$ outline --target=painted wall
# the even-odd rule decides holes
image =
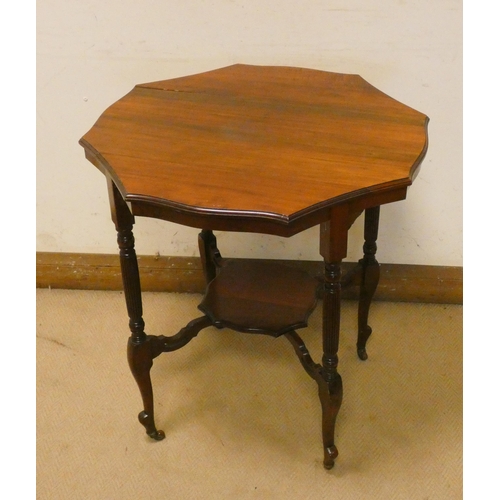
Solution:
[[[454,266],[462,264],[462,3],[458,0],[211,0],[106,0],[37,0],[37,251],[59,252],[113,253],[117,251],[114,227],[110,219],[105,179],[86,159],[78,141],[108,106],[128,92],[135,84],[187,75],[236,63],[300,66],[360,75],[382,91],[429,116],[430,145],[418,178],[410,189],[407,200],[382,207],[378,257],[381,262]],[[318,228],[313,228],[288,240],[264,235],[218,234],[222,255],[268,258],[319,259]],[[138,254],[197,255],[197,230],[161,221],[138,218],[135,230]],[[362,242],[362,218],[351,228],[349,260],[359,259]]]

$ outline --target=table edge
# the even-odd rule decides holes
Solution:
[[[128,193],[113,168],[96,149],[82,137],[78,143],[84,148],[86,158],[114,183],[125,201],[129,203],[134,215],[157,218],[194,227],[259,232],[289,236],[328,219],[330,209],[334,206],[345,203],[353,204],[359,210],[382,204],[401,200],[406,197],[406,190],[417,176],[428,147],[427,118],[425,140],[422,150],[410,169],[408,177],[353,191],[323,201],[289,215],[272,212],[245,210],[233,210],[192,206],[170,200],[133,193]]]

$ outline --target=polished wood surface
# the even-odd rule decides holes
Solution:
[[[81,141],[91,162],[110,175],[127,201],[133,201],[140,205],[168,207],[184,213],[270,220],[285,223],[347,199],[363,197],[370,193],[407,187],[413,180],[427,147],[427,117],[382,93],[359,76],[299,68],[236,65],[204,73],[170,80],[138,85],[128,94],[107,109]]]
[[[218,327],[227,327],[240,332],[267,334],[277,337],[295,329],[306,327],[308,318],[316,306],[317,290],[321,283],[305,272],[295,268],[269,262],[229,260],[221,269],[215,278],[208,284],[205,296],[198,309],[211,318],[213,324]]]
[[[225,327],[244,332],[283,335],[290,341],[306,372],[317,382],[322,412],[324,468],[331,469],[338,454],[335,442],[335,425],[343,397],[343,384],[338,369],[342,286],[357,284],[361,289],[358,319],[358,357],[367,360],[366,343],[372,331],[368,324],[369,308],[381,274],[375,257],[380,205],[404,199],[427,149],[427,117],[383,94],[360,77],[298,68],[236,65],[203,74],[140,85],[105,111],[91,130],[80,141],[89,160],[106,174],[112,215],[118,235],[121,269],[129,322],[128,361],[144,402],[139,418],[149,436],[160,441],[166,434],[156,428],[150,370],[157,355],[183,347],[207,326]],[[190,322],[174,336],[147,335],[142,314],[141,285],[132,229],[137,214],[202,228],[198,241],[207,290],[200,308],[205,315]],[[323,354],[320,364],[315,364],[295,329],[305,327],[316,302],[317,281],[301,271],[267,263],[226,262],[219,251],[213,229],[260,232],[288,236],[320,223],[320,252],[325,262],[321,281],[323,292],[322,338]],[[342,277],[342,260],[346,257],[349,227],[365,211],[364,257],[348,276]]]

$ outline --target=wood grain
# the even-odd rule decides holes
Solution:
[[[286,222],[348,199],[363,198],[378,190],[404,188],[411,184],[427,148],[427,116],[389,97],[358,76],[299,68],[235,65],[229,67],[176,79],[139,85],[105,111],[81,141],[89,160],[112,178],[128,202],[160,205],[191,213],[246,216]]]
[[[231,259],[224,264],[215,278],[209,283],[204,298],[198,308],[211,319],[213,324],[219,327],[227,327],[241,332],[269,334],[276,337],[307,325],[307,319],[315,308],[320,283],[306,272],[296,268],[271,261]]]

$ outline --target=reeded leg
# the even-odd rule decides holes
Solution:
[[[323,303],[323,352],[321,376],[318,380],[319,392],[322,408],[322,420],[324,455],[324,468],[331,469],[334,465],[334,461],[338,454],[334,441],[335,424],[342,400],[342,382],[337,370],[340,326],[341,285],[341,263],[347,253],[348,231],[352,218],[348,205],[340,205],[332,207],[329,220],[321,224],[320,231],[320,250],[325,262],[324,294]]]
[[[323,352],[321,377],[318,381],[320,399],[322,407],[322,428],[324,452],[324,467],[330,470],[334,465],[334,461],[338,454],[334,441],[335,423],[342,401],[342,380],[337,371],[340,322],[340,298],[341,286],[340,282],[341,272],[340,263],[325,263],[325,290],[323,306]]]
[[[369,309],[379,281],[380,272],[380,268],[375,256],[377,248],[376,242],[378,234],[378,228],[380,207],[373,207],[365,211],[365,223],[364,232],[365,242],[363,247],[364,257],[359,262],[361,265],[361,279],[360,294],[358,312],[358,334],[357,347],[358,357],[362,360],[366,360],[368,357],[366,350],[366,343],[372,332],[371,328],[368,324]]]

